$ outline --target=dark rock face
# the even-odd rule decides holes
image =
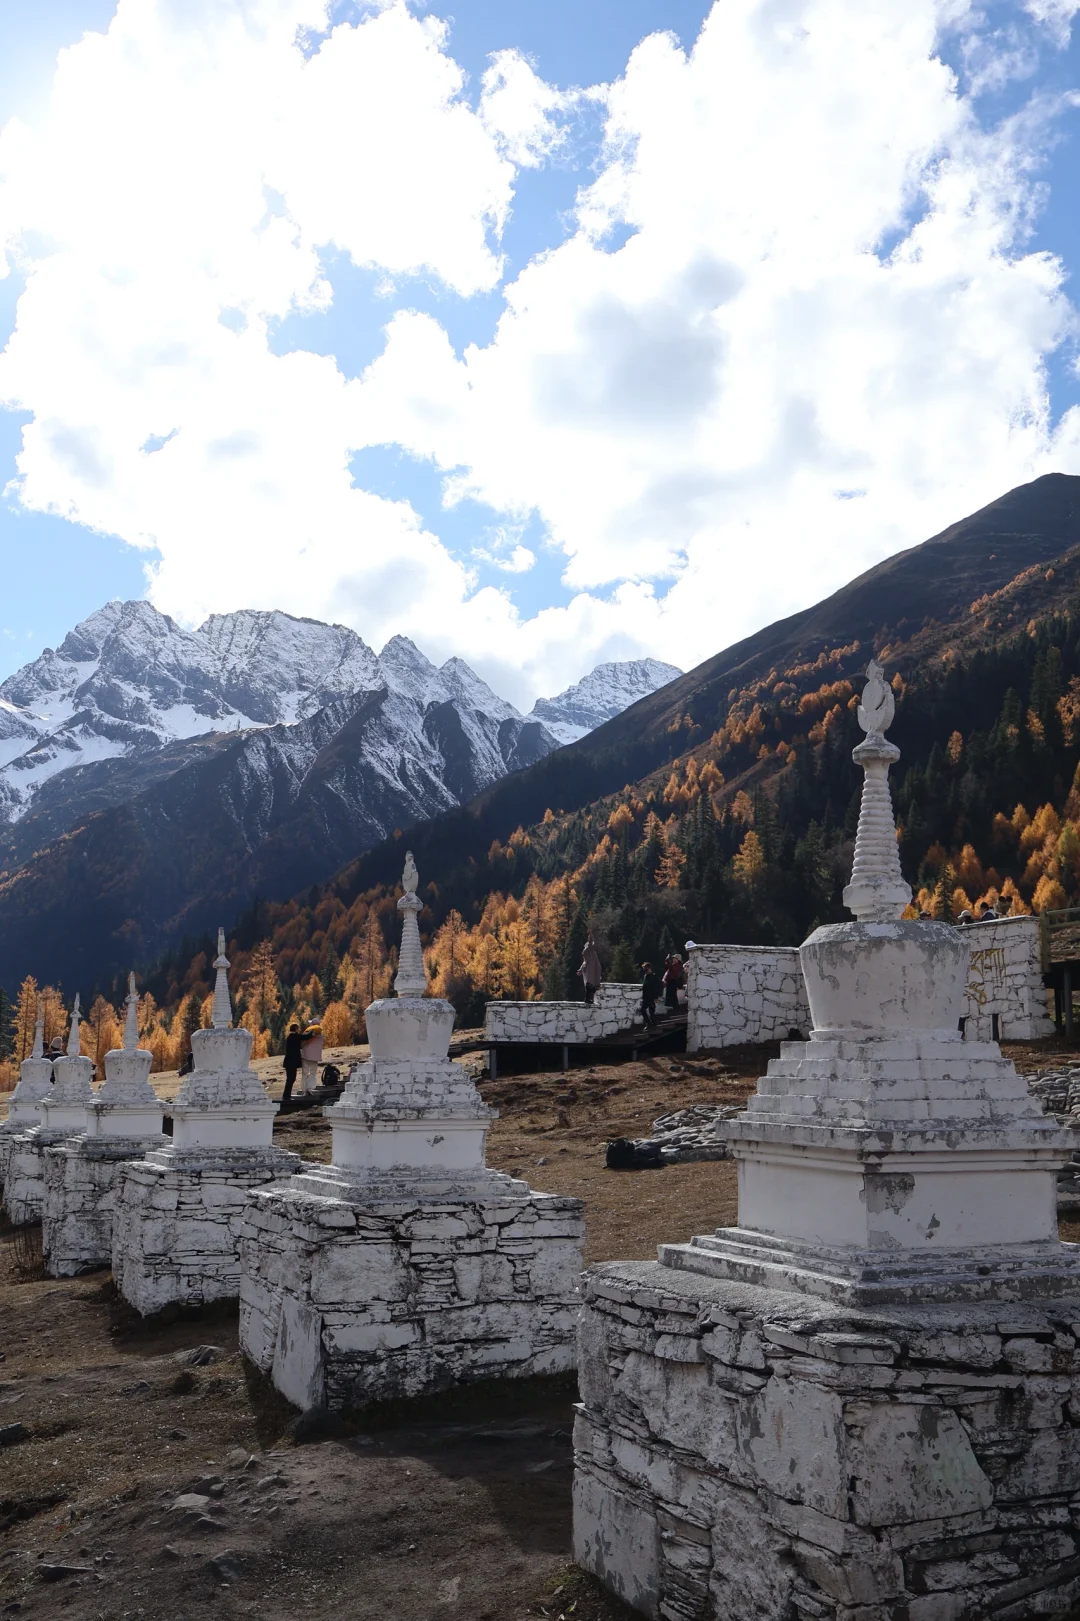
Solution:
[[[26,972],[88,993],[134,961],[146,963],[170,945],[234,916],[256,897],[283,898],[324,878],[393,832],[463,804],[504,775],[534,764],[558,745],[553,734],[500,698],[459,658],[437,669],[407,638],[396,636],[378,657],[348,628],[255,611],[213,616],[197,633],[183,630],[146,602],[110,603],[0,687],[0,984],[16,984]]]

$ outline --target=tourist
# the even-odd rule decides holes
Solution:
[[[981,902],[978,922],[992,921],[997,920],[999,915],[992,905],[986,902]]]
[[[318,1083],[318,1068],[323,1056],[323,1036],[321,1024],[312,1021],[305,1029],[302,1038],[301,1054],[303,1078],[303,1090],[306,1095],[314,1092]]]
[[[655,1004],[660,991],[660,982],[653,970],[651,962],[645,962],[641,965],[643,973],[641,992],[641,1006],[644,1026],[647,1030],[655,1025]]]
[[[964,908],[958,915],[957,921],[960,926],[966,926],[974,922],[973,914],[970,909]]]
[[[681,958],[676,954],[668,957],[665,962],[665,971],[663,977],[665,1007],[670,1011],[677,1011],[679,1005],[680,993],[684,983],[684,971]]]
[[[602,972],[600,960],[591,932],[585,941],[583,959],[577,975],[582,978],[584,985],[584,1000],[586,1005],[592,1005],[597,990],[602,982]]]
[[[282,1101],[286,1102],[290,1099],[296,1077],[302,1066],[302,1053],[303,1039],[298,1022],[294,1022],[290,1025],[284,1046],[284,1059],[285,1085]]]

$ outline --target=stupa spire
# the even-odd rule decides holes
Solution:
[[[403,929],[398,971],[393,986],[398,996],[423,996],[429,987],[419,935],[417,917],[423,906],[417,896],[418,873],[410,850],[406,855],[402,881],[404,892],[397,905],[403,916]]]
[[[128,995],[126,999],[126,1013],[122,1046],[124,1050],[133,1050],[138,1048],[138,996],[135,983],[135,976],[133,971],[129,974]]]
[[[225,938],[223,928],[219,928],[217,954],[213,964],[216,971],[216,976],[212,1007],[212,1025],[214,1029],[228,1029],[232,1027],[232,1007],[227,977],[227,973],[230,963],[225,954]]]
[[[894,718],[895,704],[892,692],[876,659],[867,666],[867,682],[858,711],[859,724],[867,735],[853,751],[852,758],[865,771],[851,880],[843,892],[844,904],[860,922],[883,922],[898,920],[911,899],[911,889],[903,879],[900,866],[895,823],[888,778],[889,768],[900,756],[900,750],[883,736]]]
[[[34,1039],[31,1056],[35,1059],[43,1059],[44,1051],[44,1008],[42,1002],[39,1000]]]
[[[66,1051],[69,1058],[76,1058],[80,1056],[80,1037],[79,1032],[81,1019],[80,1006],[80,995],[76,993],[73,1004]]]

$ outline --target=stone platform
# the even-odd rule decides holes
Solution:
[[[41,1218],[44,1196],[44,1145],[39,1142],[41,1127],[32,1127],[9,1137],[5,1144],[6,1164],[3,1188],[3,1209],[12,1224],[18,1226],[37,1221]]]
[[[810,1616],[839,1621],[1025,1621],[1038,1614],[1063,1613],[1080,1595],[1080,1293],[1048,1303],[989,1302],[854,1309],[796,1293],[676,1272],[653,1262],[607,1264],[586,1274],[579,1348],[581,1403],[576,1428],[575,1557],[642,1613],[672,1621],[703,1617],[758,1621]]]
[[[200,1146],[191,1149],[163,1148],[122,1166],[113,1216],[112,1269],[118,1289],[144,1317],[173,1304],[199,1305],[239,1296],[239,1223],[249,1191],[291,1175],[301,1164],[298,1154],[271,1147],[205,1149]]]
[[[323,1406],[339,1410],[485,1378],[548,1374],[572,1369],[578,1304],[576,1289],[584,1231],[581,1201],[533,1192],[527,1184],[495,1172],[372,1174],[309,1166],[293,1180],[250,1198],[241,1226],[241,1346],[286,1397],[300,1407]]]
[[[143,1157],[155,1144],[145,1138],[102,1137],[78,1137],[43,1150],[42,1248],[50,1276],[72,1276],[110,1265],[113,1253],[113,1220],[122,1166]],[[169,1140],[161,1135],[158,1140],[164,1145]]]

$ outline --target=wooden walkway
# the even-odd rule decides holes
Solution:
[[[585,1042],[521,1042],[491,1041],[475,1043],[475,1048],[487,1048],[489,1075],[495,1080],[501,1068],[519,1072],[524,1069],[546,1067],[538,1060],[555,1053],[561,1060],[560,1067],[564,1072],[574,1066],[572,1061],[617,1063],[663,1052],[677,1052],[686,1050],[687,1014],[684,1007],[669,1014],[658,1009],[655,1025],[648,1029],[637,1027]]]

